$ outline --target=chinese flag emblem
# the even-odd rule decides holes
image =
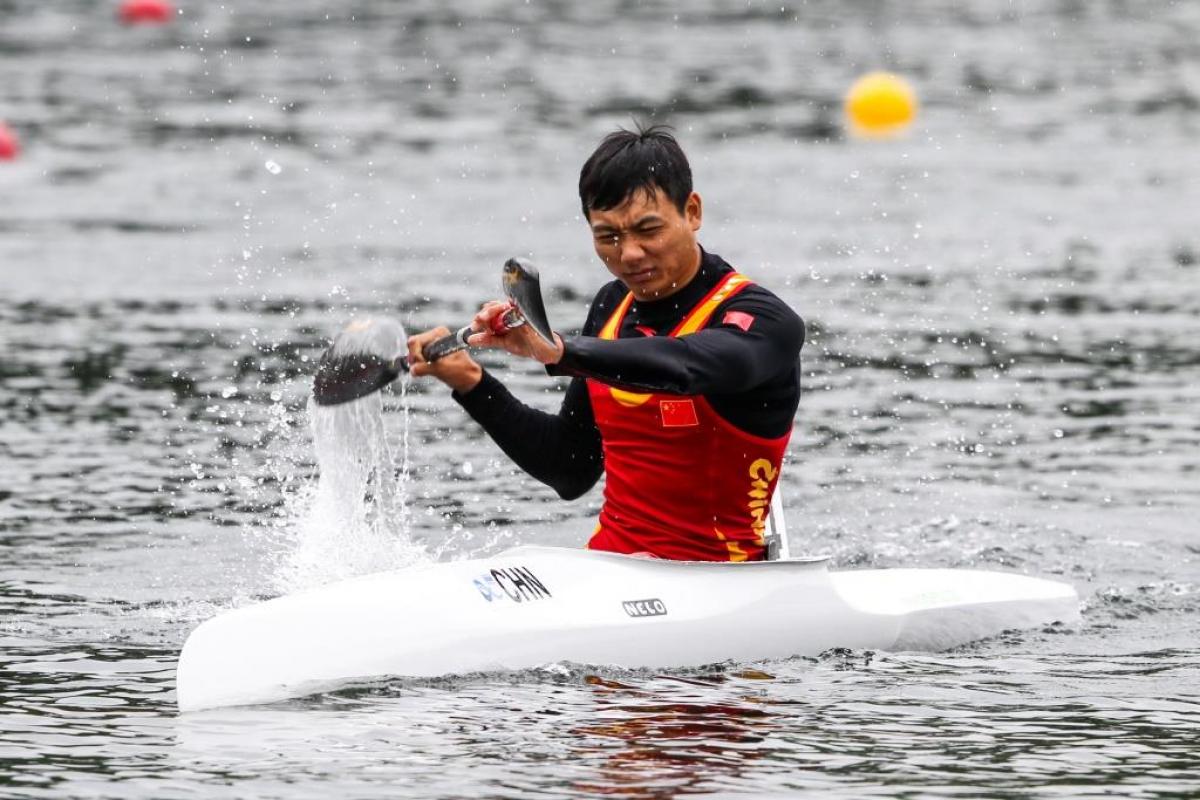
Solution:
[[[752,325],[755,319],[754,315],[738,311],[727,311],[722,320],[722,324],[730,324],[739,327],[744,331],[748,331]]]
[[[683,427],[698,426],[698,419],[693,399],[680,399],[678,400],[661,400],[659,404],[663,427]]]

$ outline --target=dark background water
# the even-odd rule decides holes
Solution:
[[[0,1],[0,116],[21,135],[25,152],[0,173],[0,796],[631,796],[800,792],[845,796],[1188,796],[1200,788],[1200,496],[1200,348],[1200,3],[629,3],[410,2],[190,4],[168,28],[121,29],[109,3]],[[664,676],[558,664],[529,674],[381,685],[292,703],[177,717],[173,666],[186,633],[217,611],[296,586],[414,557],[412,547],[345,541],[313,517],[314,466],[304,405],[313,357],[352,314],[391,313],[411,328],[457,322],[494,293],[502,260],[521,253],[541,265],[554,324],[569,331],[606,275],[591,252],[573,189],[578,167],[602,134],[635,118],[672,122],[689,153],[707,212],[701,241],[780,294],[806,318],[805,394],[783,477],[794,551],[831,552],[838,566],[979,566],[1055,576],[1074,582],[1086,602],[1082,626],[1012,634],[947,654],[841,654]],[[590,530],[599,493],[567,505],[516,472],[437,387],[417,385],[386,402],[396,451],[407,454],[408,517],[391,533],[441,559],[491,552],[516,542],[579,545]],[[855,76],[880,66],[906,74],[922,96],[919,124],[901,140],[861,143],[842,134],[839,99]],[[487,362],[529,402],[553,409],[561,387],[530,366],[492,357]]]

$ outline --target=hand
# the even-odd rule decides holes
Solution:
[[[512,307],[508,302],[490,301],[483,305],[472,321],[471,328],[477,332],[468,337],[468,343],[473,346],[503,349],[512,354],[536,360],[543,364],[553,364],[561,360],[564,348],[561,337],[553,333],[555,344],[551,346],[528,324],[500,332],[496,332],[500,318]]]
[[[422,354],[423,348],[432,342],[452,333],[445,327],[438,327],[409,337],[407,341],[410,372],[414,377],[433,376],[461,394],[465,394],[478,385],[482,378],[482,369],[478,363],[473,360],[465,350],[452,353],[433,362],[427,362]]]

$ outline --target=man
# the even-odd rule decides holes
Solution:
[[[588,548],[685,560],[738,561],[764,558],[764,527],[799,398],[799,353],[804,337],[803,321],[779,298],[742,276],[718,256],[703,251],[696,238],[702,222],[702,201],[693,190],[690,165],[673,136],[660,126],[636,132],[620,130],[606,137],[582,168],[578,190],[597,254],[615,278],[596,295],[579,337],[554,336],[554,347],[526,326],[499,335],[491,333],[490,322],[505,309],[501,302],[486,303],[473,321],[472,345],[498,348],[545,363],[549,374],[573,376],[558,414],[548,414],[525,406],[463,351],[429,364],[421,356],[421,348],[449,331],[441,328],[409,338],[413,375],[433,375],[454,389],[453,396],[519,466],[569,500],[581,496],[605,473],[604,504]]]

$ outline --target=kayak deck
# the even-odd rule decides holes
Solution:
[[[817,654],[832,647],[883,649],[943,649],[1011,629],[1078,619],[1078,598],[1070,585],[1021,575],[967,570],[870,570],[830,573],[824,558],[742,563],[677,562],[563,548],[520,547],[486,559],[431,564],[352,579],[227,612],[201,624],[186,642],[176,674],[180,710],[269,702],[329,690],[351,682],[386,676],[425,677],[497,670],[519,670],[559,661],[628,667],[678,668],[728,661],[758,660]]]

